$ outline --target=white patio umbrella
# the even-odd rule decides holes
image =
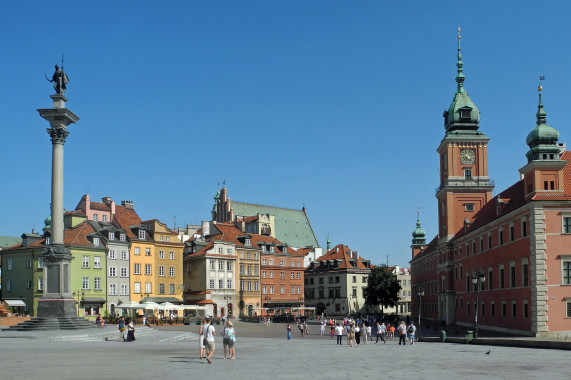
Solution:
[[[162,310],[168,311],[175,310],[179,310],[175,304],[169,302],[165,302],[161,304],[160,303],[159,309]]]
[[[143,308],[146,310],[158,310],[160,305],[159,304],[155,302],[150,301],[142,304]]]
[[[129,302],[119,305],[115,306],[116,308],[127,309],[140,309],[144,308],[144,304],[140,304],[134,301],[129,301]]]

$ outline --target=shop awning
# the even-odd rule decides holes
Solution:
[[[107,302],[104,298],[96,297],[86,297],[81,300],[81,302],[84,304],[103,304]]]
[[[24,301],[20,300],[5,300],[3,301],[7,306],[12,307],[25,307],[26,305]]]

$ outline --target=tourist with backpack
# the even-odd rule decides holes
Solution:
[[[410,344],[414,344],[416,328],[414,324],[414,321],[411,321],[410,325],[408,327],[407,331],[409,339]]]
[[[117,327],[119,331],[119,341],[125,341],[125,333],[126,329],[124,317],[120,317],[117,324]]]

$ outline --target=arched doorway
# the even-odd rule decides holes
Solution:
[[[248,316],[252,316],[253,312],[253,305],[249,304],[251,305],[248,305]]]
[[[110,308],[110,312],[111,316],[115,316],[115,305],[113,304],[111,304]]]

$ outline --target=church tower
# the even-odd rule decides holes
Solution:
[[[488,170],[487,147],[489,139],[484,133],[478,130],[480,118],[479,110],[470,98],[464,87],[465,77],[463,73],[463,64],[462,60],[459,29],[457,39],[458,43],[457,64],[457,89],[449,109],[444,111],[444,125],[446,132],[437,150],[440,158],[440,184],[436,191],[436,196],[438,200],[439,226],[439,241],[447,241],[466,225],[472,222],[476,213],[492,198],[493,182],[489,180]]]
[[[559,132],[546,124],[546,113],[543,107],[542,100],[542,87],[538,85],[539,98],[538,110],[536,114],[536,126],[527,136],[526,142],[530,149],[526,154],[528,163],[519,170],[524,180],[525,198],[531,198],[537,195],[563,195],[564,191],[563,174],[563,169],[567,162],[560,159],[560,148],[557,142],[559,138]]]

